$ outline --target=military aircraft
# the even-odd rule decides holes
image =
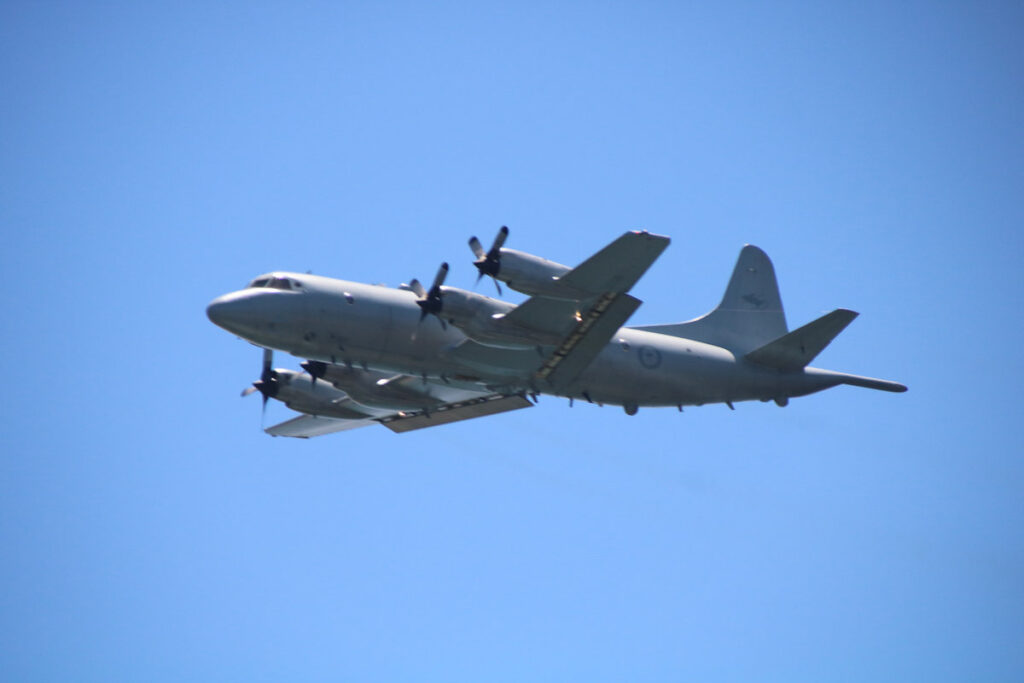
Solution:
[[[788,329],[772,263],[763,250],[749,244],[742,249],[721,303],[709,314],[684,323],[623,327],[642,302],[628,292],[671,242],[668,237],[644,232],[627,232],[574,268],[503,246],[509,230],[503,226],[488,251],[475,236],[469,242],[479,279],[486,277],[531,296],[519,305],[444,284],[450,267],[443,263],[429,289],[416,280],[391,288],[286,271],[260,275],[241,290],[218,297],[206,309],[213,323],[264,349],[261,378],[242,394],[261,393],[264,407],[271,397],[302,414],[264,430],[274,436],[310,437],[375,424],[402,432],[533,406],[540,394],[621,407],[631,416],[641,407],[701,405],[756,400],[786,406],[789,400],[843,384],[895,392],[907,391],[904,384],[809,367],[809,363],[859,314],[839,308],[795,330]],[[273,367],[272,348],[303,358],[302,372]]]

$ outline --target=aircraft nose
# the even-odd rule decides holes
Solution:
[[[231,304],[230,295],[225,295],[215,299],[207,306],[206,311],[207,315],[211,322],[224,328],[231,315]]]
[[[257,303],[247,292],[241,291],[226,294],[215,299],[208,305],[206,310],[208,318],[215,324],[229,331],[239,334],[259,324],[259,311]]]
[[[226,294],[213,300],[207,307],[207,316],[216,325],[244,339],[266,346],[272,346],[281,334],[287,335],[287,331],[279,333],[278,328],[284,331],[297,316],[296,302],[290,294],[271,289],[256,290],[247,289]]]

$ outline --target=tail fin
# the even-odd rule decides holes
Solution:
[[[741,251],[726,291],[718,307],[701,318],[678,324],[648,326],[639,329],[691,339],[727,348],[738,354],[745,354],[785,335],[788,331],[772,262],[764,251],[754,245],[746,245]]]
[[[858,313],[844,309],[838,309],[746,354],[745,358],[756,363],[784,371],[800,370],[810,363],[825,347],[857,317]]]

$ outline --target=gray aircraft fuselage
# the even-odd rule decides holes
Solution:
[[[522,360],[513,367],[457,361],[447,352],[468,338],[455,325],[442,326],[433,316],[422,320],[416,294],[410,291],[310,275],[283,272],[270,275],[296,283],[291,290],[251,287],[216,298],[207,308],[208,317],[217,325],[258,346],[284,351],[299,357],[381,371],[436,378],[468,386],[482,385],[507,391],[551,393],[531,376],[541,359],[536,349],[513,351]],[[749,400],[775,400],[783,406],[789,398],[809,394],[841,384],[881,387],[871,384],[877,380],[807,367],[791,373],[755,364],[722,347],[667,334],[623,327],[584,371],[557,395],[634,408],[638,406],[677,406]]]

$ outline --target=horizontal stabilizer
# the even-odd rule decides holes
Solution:
[[[784,371],[796,371],[806,366],[841,332],[857,317],[858,313],[844,309],[838,309],[774,340],[746,354],[745,358],[750,361]]]

